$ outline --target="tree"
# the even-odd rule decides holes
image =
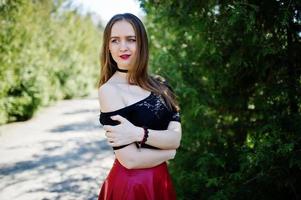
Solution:
[[[149,1],[141,0],[141,5],[147,13],[146,23],[150,37],[151,47],[151,66],[154,71],[161,74],[167,78],[179,96],[183,128],[183,137],[181,147],[178,151],[175,161],[171,163],[171,169],[180,199],[301,199],[300,184],[301,117],[300,113],[301,101],[301,69],[299,52],[301,52],[301,1],[284,1],[280,0],[254,1],[241,0],[235,1],[200,1],[196,0],[186,1]]]
[[[75,11],[62,10],[60,6],[65,1],[54,1],[50,0],[34,1],[16,0],[18,1],[0,1],[0,97],[0,124],[9,122],[29,119],[41,106],[49,104],[57,99],[77,97],[87,95],[96,84],[98,74],[98,54],[100,46],[100,35],[99,31],[88,17],[81,16]]]

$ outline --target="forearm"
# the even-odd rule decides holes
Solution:
[[[123,166],[129,169],[149,168],[152,167],[156,166],[166,161],[174,158],[175,154],[175,150],[161,150],[153,149],[141,148],[139,151],[137,148],[134,144],[132,144],[128,146],[118,150],[115,150],[115,153],[116,157]]]
[[[176,149],[180,146],[181,134],[181,133],[177,131],[167,130],[156,130],[148,129],[149,133],[148,132],[148,137],[146,143],[147,144],[156,147],[160,149],[166,149],[164,150],[172,149]],[[141,141],[143,138],[144,132],[143,128],[139,127],[137,127],[138,137],[137,141]]]

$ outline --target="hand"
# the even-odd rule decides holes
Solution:
[[[176,154],[176,150],[170,150],[171,154],[171,155],[170,159],[174,159]]]
[[[138,127],[134,125],[125,118],[119,115],[114,115],[116,116],[111,116],[112,119],[120,122],[120,124],[114,126],[108,125],[104,125],[103,127],[106,132],[105,134],[108,140],[110,145],[114,147],[129,144],[138,141],[141,136],[142,134],[143,136],[143,129]]]

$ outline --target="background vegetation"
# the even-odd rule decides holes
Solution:
[[[285,1],[281,0],[255,0],[213,1],[185,0],[181,1],[169,0],[140,0],[141,5],[147,13],[147,26],[152,46],[151,51],[151,68],[168,79],[180,98],[183,129],[182,143],[175,160],[171,164],[171,170],[180,199],[301,199],[301,189],[301,133],[301,78],[300,54],[301,50],[301,2],[296,0]]]
[[[98,73],[98,57],[100,45],[100,31],[92,22],[89,16],[83,17],[78,14],[74,11],[63,10],[61,6],[63,1],[57,1],[43,0],[37,1],[16,0],[12,1],[0,1],[0,108],[0,124],[18,120],[25,120],[31,117],[41,106],[46,105],[58,99],[63,99],[87,95],[96,85]]]
[[[193,0],[139,0],[147,14],[146,21],[151,43],[151,66],[154,72],[165,76],[179,96],[183,129],[183,140],[176,158],[171,164],[171,170],[177,190],[179,199],[301,199],[301,170],[301,65],[301,0],[265,0],[205,1]],[[87,95],[96,84],[98,73],[98,55],[100,44],[100,33],[89,17],[82,17],[75,12],[60,9],[62,1],[41,0],[37,1],[14,0],[0,2],[0,124],[30,118],[41,106],[46,105],[58,99]]]

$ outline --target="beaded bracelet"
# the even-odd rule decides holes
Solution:
[[[141,144],[145,144],[145,143],[147,140],[149,131],[148,131],[147,127],[143,126],[144,132],[144,136],[142,142],[141,140]]]
[[[147,140],[149,131],[148,131],[147,127],[143,126],[142,128],[144,129],[144,134],[143,139],[139,142],[137,142],[138,146],[139,150],[140,149],[142,144],[146,144],[145,143]]]

